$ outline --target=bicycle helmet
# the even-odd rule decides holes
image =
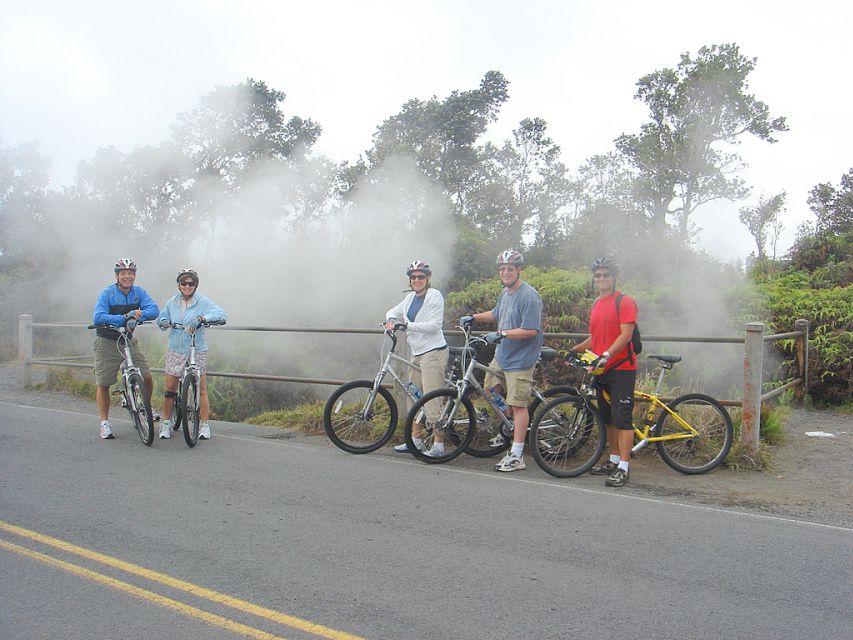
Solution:
[[[427,275],[427,276],[431,275],[431,269],[429,265],[425,262],[421,260],[414,260],[408,265],[406,273],[407,276],[411,276],[413,272],[420,271]]]
[[[125,270],[129,270],[135,273],[137,270],[137,265],[132,259],[128,258],[121,258],[115,262],[114,267],[114,271],[116,274],[120,271]]]
[[[591,265],[591,270],[594,272],[599,269],[606,269],[610,271],[615,275],[618,271],[618,265],[612,259],[604,257],[596,258]]]
[[[511,265],[519,268],[523,266],[524,260],[522,254],[515,250],[511,249],[508,249],[498,254],[496,262],[498,266],[505,265]]]
[[[188,275],[195,280],[197,286],[199,282],[199,277],[196,271],[188,268],[184,268],[179,271],[176,278],[176,282],[180,283],[181,277]]]

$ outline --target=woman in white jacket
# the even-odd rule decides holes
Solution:
[[[422,260],[414,260],[408,267],[406,272],[411,290],[402,301],[386,313],[386,328],[392,329],[396,323],[406,324],[407,343],[412,354],[412,362],[420,367],[420,371],[410,368],[410,381],[425,393],[444,386],[445,375],[448,359],[448,346],[443,333],[444,299],[440,291],[430,286],[431,267]],[[431,451],[437,453],[443,450],[443,434],[437,434]],[[420,425],[415,424],[413,434],[413,442],[420,448],[422,444]],[[398,452],[408,452],[408,446],[404,443],[393,448]],[[414,402],[410,397],[407,405],[410,410]]]

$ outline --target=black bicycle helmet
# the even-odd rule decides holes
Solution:
[[[618,265],[612,259],[605,257],[601,257],[595,259],[591,265],[591,271],[595,272],[596,270],[601,269],[605,269],[615,274],[618,272]]]

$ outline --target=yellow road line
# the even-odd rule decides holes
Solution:
[[[88,569],[18,545],[0,539],[0,548],[4,548],[80,576],[103,584],[157,604],[182,614],[202,620],[211,625],[222,627],[230,631],[252,638],[260,640],[286,640],[269,633],[202,610],[155,593],[115,579]]]
[[[358,636],[317,624],[264,607],[151,570],[30,530],[0,520],[0,530],[33,540],[130,573],[232,608],[332,640],[364,640]]]

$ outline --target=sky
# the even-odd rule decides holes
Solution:
[[[740,174],[754,190],[745,202],[709,205],[697,211],[697,245],[726,262],[745,258],[755,245],[737,219],[737,209],[784,190],[788,193],[780,251],[789,247],[801,222],[811,218],[806,202],[809,189],[822,182],[836,184],[853,165],[853,129],[850,125],[853,3],[821,0],[810,2],[721,0],[713,3],[545,0],[389,1],[221,1],[77,2],[0,0],[0,143],[11,146],[36,140],[42,153],[52,158],[52,186],[72,185],[78,162],[90,159],[98,148],[112,145],[124,152],[168,139],[170,124],[216,86],[236,84],[250,77],[286,94],[283,111],[319,122],[324,131],[314,150],[336,161],[354,161],[370,147],[375,128],[413,98],[446,97],[451,91],[474,89],[488,70],[499,70],[510,80],[510,98],[487,137],[502,142],[524,117],[544,117],[568,167],[574,173],[589,157],[613,151],[613,140],[622,133],[635,133],[647,118],[647,110],[634,96],[637,79],[658,69],[675,67],[684,52],[695,53],[701,46],[733,42],[758,64],[749,78],[749,90],[769,105],[771,117],[786,116],[790,128],[776,144],[747,140],[737,150],[749,167]]]

